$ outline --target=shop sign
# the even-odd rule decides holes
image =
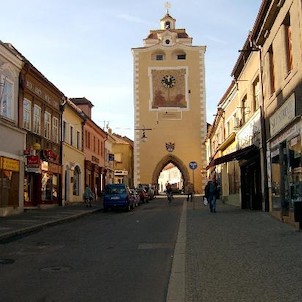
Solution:
[[[287,138],[292,136],[297,133],[297,127],[298,126],[294,125],[292,127],[288,129],[280,135],[273,140],[272,140],[270,144],[271,148],[273,148],[279,144],[287,139]]]
[[[295,96],[293,93],[284,104],[278,109],[276,111],[272,116],[269,121],[270,123],[270,131],[271,137],[275,135],[287,126],[295,117]]]
[[[30,155],[31,150],[29,149],[24,149],[23,154],[24,155]]]
[[[124,176],[128,175],[128,171],[122,170],[115,170],[115,174],[114,172],[115,176]]]
[[[27,156],[27,165],[26,170],[27,172],[40,173],[40,159],[38,155],[30,155],[32,156]]]
[[[59,172],[60,174],[60,170],[59,168],[60,166],[56,164],[50,163],[49,163],[48,167],[48,171],[54,173],[58,174]]]
[[[45,158],[45,159],[55,161],[57,158],[57,154],[50,149],[45,149],[44,151],[43,149],[43,154]]]
[[[9,158],[3,157],[1,158],[0,167],[4,170],[12,171],[17,172],[19,172],[20,168],[20,164],[18,160],[11,159]]]
[[[260,144],[260,135],[261,131],[260,116],[260,111],[257,112],[246,124],[240,131],[238,131],[236,139],[237,141],[237,149],[241,149],[251,145],[253,144],[257,146],[261,145]]]

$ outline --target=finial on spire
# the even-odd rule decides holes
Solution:
[[[169,14],[169,10],[171,7],[170,1],[169,3],[168,1],[165,3],[166,13]]]

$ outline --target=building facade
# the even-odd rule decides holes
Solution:
[[[253,41],[261,47],[260,65],[263,71],[262,77],[263,81],[263,99],[265,116],[267,160],[267,170],[268,174],[267,181],[269,201],[269,206],[272,213],[284,220],[294,221],[293,212],[295,202],[302,202],[302,173],[301,140],[302,86],[302,52],[301,39],[302,29],[301,25],[302,17],[302,3],[298,0],[285,0],[283,1],[263,1],[253,32]],[[268,16],[274,16],[273,20]]]
[[[4,216],[19,213],[23,211],[23,195],[24,161],[23,150],[25,149],[26,137],[26,132],[19,128],[18,96],[19,92],[19,75],[23,65],[23,60],[11,50],[10,45],[0,42],[0,216]]]
[[[115,141],[112,147],[113,152],[114,156],[114,183],[125,183],[130,187],[134,187],[133,174],[134,176],[133,163],[133,141],[126,137],[113,133],[112,135]]]
[[[105,169],[106,173],[105,180],[105,184],[110,184],[114,183],[114,175],[115,157],[113,151],[113,146],[115,143],[115,139],[112,133],[112,129],[108,128],[107,136],[107,140],[105,142]]]
[[[302,29],[301,25],[302,15],[302,5],[300,0],[283,0],[275,1],[263,0],[253,28],[246,40],[232,73],[236,87],[234,101],[237,107],[236,113],[229,112],[219,105],[217,111],[223,110],[224,118],[224,132],[225,138],[223,142],[227,141],[227,134],[231,124],[226,121],[233,120],[237,125],[234,132],[235,149],[232,153],[215,158],[215,154],[221,149],[221,145],[214,146],[210,139],[214,140],[221,130],[217,127],[208,134],[208,144],[213,147],[210,157],[209,168],[222,166],[232,160],[237,161],[240,169],[239,198],[238,203],[242,208],[257,209],[262,209],[283,220],[294,224],[295,205],[302,201],[302,176],[301,139],[302,87],[301,83],[302,73],[301,65],[302,51],[301,41]]]
[[[13,50],[21,57],[24,63],[20,76],[19,97],[19,125],[26,133],[26,145],[24,151],[24,155],[26,160],[24,178],[24,208],[41,207],[47,207],[51,206],[62,205],[61,187],[62,181],[61,139],[61,135],[60,131],[61,127],[62,111],[61,105],[66,96],[53,84],[24,57],[15,49]]]
[[[62,173],[63,177],[62,182],[62,205],[70,203],[83,201],[85,167],[85,156],[83,146],[83,134],[85,119],[85,117],[81,109],[68,99],[66,99],[63,108],[64,106],[62,125]]]
[[[190,169],[190,163],[194,161],[196,169],[195,174],[195,191],[200,192],[204,184],[204,180],[200,171],[205,164],[205,152],[204,139],[206,135],[205,71],[204,62],[205,46],[193,46],[191,37],[187,34],[185,29],[176,29],[176,21],[168,12],[160,21],[160,29],[151,30],[142,47],[132,49],[134,64],[134,105],[135,127],[134,152],[134,183],[136,187],[139,183],[157,185],[160,173],[167,164],[172,163],[181,171],[185,184],[189,181],[193,183],[194,171]]]
[[[85,174],[84,178],[85,184],[89,185],[95,195],[95,199],[100,197],[105,185],[105,179],[106,175],[105,166],[105,142],[107,139],[107,133],[94,122],[91,118],[91,110],[93,105],[90,101],[85,98],[72,98],[71,101],[83,111],[85,118],[85,122],[83,132],[84,143],[85,165]]]

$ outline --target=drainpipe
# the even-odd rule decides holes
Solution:
[[[261,91],[261,101],[260,112],[261,134],[261,148],[260,152],[261,156],[261,164],[262,178],[263,190],[264,208],[265,212],[269,212],[269,201],[268,186],[267,155],[267,149],[266,140],[267,142],[266,133],[265,113],[264,104],[264,98],[263,77],[262,52],[262,50],[261,46],[258,46],[259,52],[259,79]]]
[[[65,175],[63,175],[63,170],[64,172],[63,165],[63,114],[65,109],[66,101],[66,97],[64,96],[62,96],[62,98],[60,106],[60,110],[61,114],[60,119],[60,138],[59,157],[59,164],[61,168],[61,172],[60,176],[58,192],[58,202],[59,206],[65,206],[65,204],[66,200],[64,198],[66,197],[65,194],[66,189],[65,188],[67,184],[66,185],[65,179]],[[64,183],[65,187],[64,188],[64,193],[63,190],[63,176],[64,178]]]

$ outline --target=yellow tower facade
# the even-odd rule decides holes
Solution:
[[[167,164],[172,163],[181,171],[184,184],[189,182],[193,183],[197,193],[203,192],[204,176],[202,172],[206,163],[204,139],[206,134],[205,68],[204,59],[206,46],[192,46],[192,38],[187,34],[185,29],[179,29],[175,28],[176,22],[167,9],[166,15],[160,21],[160,28],[156,30],[151,29],[142,47],[132,49],[134,64],[134,116],[135,120],[134,155],[134,185],[143,184],[156,184],[161,171]]]

